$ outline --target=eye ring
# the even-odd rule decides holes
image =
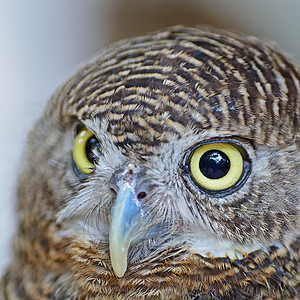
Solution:
[[[94,134],[89,131],[85,128],[81,130],[80,130],[75,139],[72,153],[74,162],[79,171],[83,174],[86,175],[90,174],[93,170],[94,168],[94,164],[88,159],[87,154],[87,145],[90,140],[94,137]]]
[[[236,185],[243,176],[244,168],[244,159],[240,150],[234,145],[230,143],[216,142],[218,143],[211,143],[202,145],[195,149],[192,153],[189,160],[189,167],[192,178],[197,185],[208,191],[215,192],[227,190]],[[211,152],[216,155],[219,154],[218,161],[221,157],[229,161],[224,163],[229,164],[228,169],[226,165],[225,172],[223,169],[224,176],[206,176],[200,166],[201,159],[209,152]]]

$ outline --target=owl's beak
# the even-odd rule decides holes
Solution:
[[[116,185],[117,189],[115,192],[116,194],[116,198],[111,211],[110,225],[109,238],[110,256],[113,269],[116,276],[121,277],[123,276],[127,268],[127,255],[130,244],[140,228],[141,221],[143,218],[143,211],[142,206],[136,194],[136,177],[138,170],[131,163],[121,175],[121,176]]]

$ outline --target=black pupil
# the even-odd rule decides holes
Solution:
[[[218,179],[224,177],[228,172],[230,168],[230,161],[228,157],[224,152],[217,150],[210,150],[203,154],[200,160],[199,165],[200,169],[204,176],[205,176],[211,179]]]
[[[86,154],[88,159],[91,163],[95,163],[99,156],[99,143],[97,139],[93,137],[89,139],[86,145]]]

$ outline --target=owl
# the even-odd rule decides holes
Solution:
[[[222,299],[299,299],[300,216],[300,68],[274,46],[253,37],[202,26],[190,27],[176,26],[143,36],[121,41],[108,47],[76,72],[72,78],[60,87],[49,102],[42,117],[30,133],[17,193],[18,226],[14,241],[14,257],[1,282],[0,299],[72,299],[183,299],[187,300]]]

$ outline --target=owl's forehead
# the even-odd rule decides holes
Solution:
[[[106,121],[108,133],[119,137],[119,141],[136,143],[138,138],[152,143],[168,140],[168,133],[183,135],[192,128],[196,131],[230,132],[234,135],[250,138],[257,142],[271,145],[286,144],[298,135],[299,127],[297,120],[299,116],[299,86],[300,78],[299,71],[290,61],[271,46],[263,43],[254,38],[203,27],[187,28],[173,27],[163,31],[133,39],[120,42],[108,48],[86,66],[79,70],[63,88],[63,97],[57,97],[65,102],[59,105],[64,107],[63,114],[76,116],[80,120],[84,121],[91,118]]]

